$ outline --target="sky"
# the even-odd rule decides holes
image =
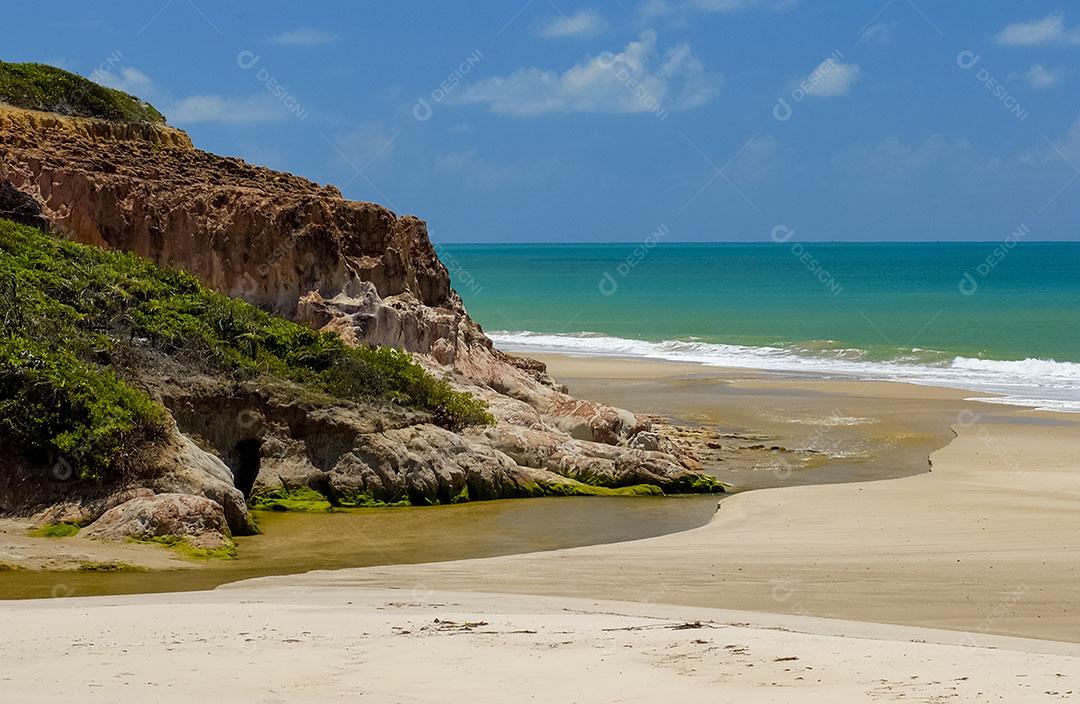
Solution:
[[[815,0],[508,0],[504,2],[332,1],[321,2],[173,0],[5,2],[2,60],[45,62],[83,74],[151,101],[202,148],[339,186],[345,195],[426,219],[435,242],[635,242],[664,227],[671,241],[828,241],[1005,240],[1024,227],[1029,240],[1080,240],[1080,5],[1064,1],[890,0],[850,2]]]

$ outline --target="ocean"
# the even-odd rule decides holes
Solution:
[[[689,361],[718,366],[903,381],[999,394],[1004,402],[1044,409],[1080,411],[1080,243],[1025,242],[1017,236],[997,243],[669,243],[661,230],[640,244],[444,245],[436,247],[469,311],[499,345],[505,349]]]

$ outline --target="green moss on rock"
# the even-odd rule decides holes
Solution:
[[[711,475],[703,474],[698,474],[683,486],[679,487],[678,490],[687,493],[726,493],[725,484]]]
[[[659,486],[648,484],[641,484],[622,487],[607,487],[571,482],[564,483],[532,483],[526,486],[528,494],[535,497],[554,496],[663,496],[664,492]]]
[[[295,489],[280,488],[260,493],[252,497],[249,503],[251,507],[256,510],[302,512],[308,512],[329,511],[332,507],[331,503],[325,496],[314,490],[306,487]]]
[[[74,536],[80,531],[81,527],[73,523],[62,522],[58,523],[48,524],[31,531],[30,534],[33,537],[53,538],[60,537],[70,537]]]
[[[185,536],[168,535],[135,541],[142,543],[158,544],[171,549],[182,558],[195,561],[206,560],[226,560],[235,559],[237,555],[235,544],[231,541],[222,546],[211,548],[194,545]]]
[[[113,572],[133,572],[146,571],[144,568],[124,562],[123,561],[86,561],[79,563],[76,569],[81,572],[100,572],[104,573]]]

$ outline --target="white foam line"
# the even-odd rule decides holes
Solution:
[[[958,356],[949,363],[938,366],[914,363],[868,361],[802,354],[775,347],[754,347],[675,340],[652,342],[584,333],[577,335],[498,331],[489,336],[501,347],[524,352],[552,352],[586,356],[605,356],[699,363],[707,366],[840,375],[868,380],[903,381],[911,383],[1000,394],[1001,398],[977,399],[1045,410],[1080,412],[1080,363],[1036,359],[1016,360],[985,360]]]

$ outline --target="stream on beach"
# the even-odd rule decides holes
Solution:
[[[92,572],[20,570],[0,572],[0,599],[54,597],[201,590],[244,579],[317,570],[488,557],[639,539],[690,529],[706,524],[716,511],[718,495],[657,497],[564,497],[489,501],[447,506],[350,509],[332,512],[302,513],[256,512],[262,535],[236,538],[239,558],[195,564],[191,568],[156,572]]]
[[[488,501],[445,506],[349,509],[312,513],[256,512],[262,535],[236,538],[238,559],[193,563],[185,568],[162,571],[93,572],[20,570],[0,571],[0,599],[54,597],[201,590],[249,578],[324,570],[489,557],[634,540],[684,531],[705,525],[715,513],[720,495],[653,497],[558,497]],[[672,376],[606,379],[578,375],[566,361],[555,369],[568,379],[577,395],[625,407],[642,408],[679,422],[734,433],[755,433],[747,442],[819,449],[804,469],[792,471],[790,455],[761,449],[743,459],[727,458],[706,470],[739,491],[781,486],[874,480],[925,472],[929,453],[945,445],[952,436],[949,425],[956,417],[956,393],[934,401],[924,390],[883,401],[874,394],[864,395],[821,383],[805,389],[789,379],[764,382],[738,374],[679,370]],[[79,537],[47,539],[79,541]]]

